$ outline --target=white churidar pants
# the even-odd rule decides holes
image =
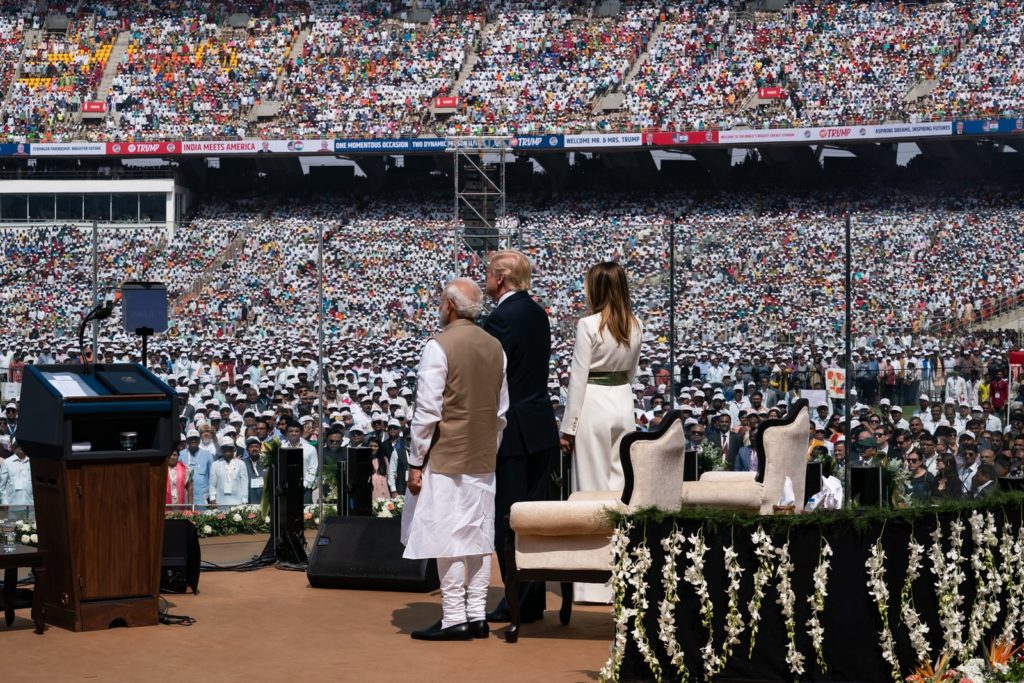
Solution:
[[[446,628],[471,621],[480,621],[485,619],[487,593],[491,571],[492,555],[471,555],[457,558],[449,557],[437,557],[437,565],[441,585],[443,614],[442,627]]]

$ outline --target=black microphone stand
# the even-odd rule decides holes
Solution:
[[[83,367],[83,375],[89,375],[89,364],[86,359],[84,340],[85,329],[89,322],[103,320],[111,316],[113,309],[113,301],[107,301],[100,304],[95,307],[85,315],[80,325],[78,333],[79,349],[81,356]]]

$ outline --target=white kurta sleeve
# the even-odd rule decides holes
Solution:
[[[312,444],[306,443],[303,446],[303,465],[304,469],[303,484],[305,489],[310,489],[315,487],[319,466],[317,448],[313,447]]]
[[[424,348],[417,374],[417,397],[411,427],[411,445],[408,461],[411,466],[420,467],[429,451],[436,425],[440,422],[443,402],[443,393],[447,378],[447,360],[443,350],[435,340],[429,340]]]
[[[565,434],[575,435],[585,395],[591,362],[592,349],[594,340],[588,330],[584,319],[580,319],[577,324],[574,350],[570,374],[570,380],[567,405],[561,422],[560,431]]]
[[[388,462],[388,474],[387,476],[389,491],[397,491],[397,477],[398,457],[391,457]]]
[[[507,423],[506,415],[508,411],[510,402],[508,391],[507,378],[507,356],[502,352],[503,368],[502,382],[499,396],[497,429],[497,448],[500,449],[503,433]]]
[[[209,503],[216,503],[217,491],[221,484],[220,480],[223,468],[216,466],[223,461],[218,461],[213,464],[210,469],[210,476],[208,486],[207,498]]]

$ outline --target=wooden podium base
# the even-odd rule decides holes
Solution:
[[[103,630],[119,627],[151,626],[159,624],[159,598],[145,597],[132,600],[113,600],[84,602],[80,604],[78,614],[74,610],[46,605],[45,610],[47,623],[58,627],[77,632]]]
[[[48,551],[49,580],[44,593],[44,607],[47,623],[73,631],[105,630],[109,628],[155,625],[159,623],[159,580],[163,541],[165,480],[167,469],[162,459],[150,458],[115,461],[68,461],[33,458],[31,462],[36,500],[37,520],[42,549]]]

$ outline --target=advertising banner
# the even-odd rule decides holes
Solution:
[[[29,156],[31,145],[28,143],[5,143],[0,145],[0,157],[15,156]]]
[[[260,140],[258,153],[263,152],[293,154],[299,153],[306,154],[334,154],[334,141],[326,139],[296,139],[294,140]]]
[[[157,155],[177,155],[181,153],[181,149],[182,143],[177,141],[170,142],[127,142],[107,143],[107,149],[106,154],[112,156],[134,156]]]
[[[107,154],[106,143],[70,142],[72,143],[31,143],[30,148],[31,156],[66,156],[70,157],[85,156],[102,156]]]
[[[845,370],[841,368],[828,368],[825,373],[826,389],[829,398],[841,399],[845,399]]]
[[[105,101],[85,101],[82,105],[82,111],[85,113],[105,113],[107,110],[107,105]]]
[[[1024,134],[1024,116],[1015,118],[966,121],[954,121],[952,129],[952,133],[956,135],[981,135],[998,133],[1003,134]]]
[[[565,149],[593,147],[597,148],[639,146],[644,144],[642,133],[622,133],[620,134],[593,134],[565,135],[564,140]]]
[[[440,138],[424,138],[420,139],[404,138],[397,139],[368,139],[334,140],[334,149],[336,153],[353,152],[376,152],[393,153],[443,151],[447,149],[447,140]]]
[[[758,99],[786,99],[787,96],[783,88],[779,87],[766,87],[758,89]]]
[[[518,136],[511,139],[510,144],[512,148],[521,150],[528,149],[560,149],[564,147],[564,136],[560,135],[542,135],[540,136]]]
[[[456,109],[459,105],[459,97],[436,97],[434,100],[434,107],[440,109]]]
[[[716,144],[720,141],[720,131],[691,131],[689,132],[654,132],[645,134],[645,141],[647,145],[652,146],[667,147],[685,145],[693,145]]]
[[[182,141],[181,146],[184,154],[198,154],[214,156],[236,154],[250,154],[260,152],[262,140],[250,140],[232,141]]]

